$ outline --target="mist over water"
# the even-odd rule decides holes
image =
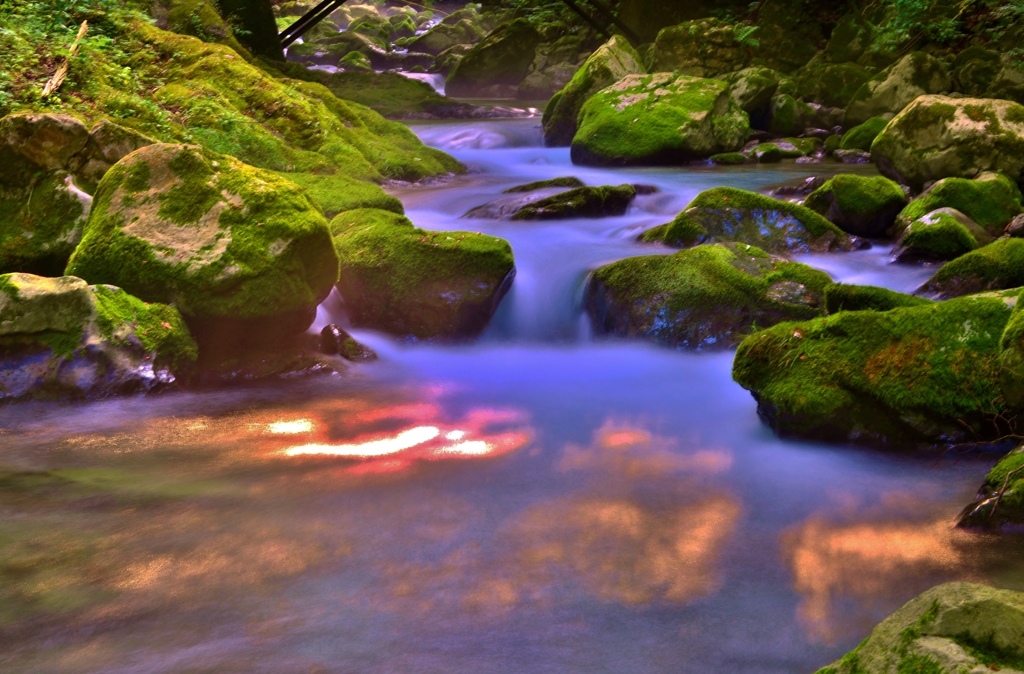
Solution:
[[[689,354],[645,344],[592,339],[580,303],[588,271],[623,257],[674,252],[634,241],[639,232],[669,220],[701,191],[719,184],[761,190],[815,173],[872,172],[872,167],[774,165],[765,167],[602,170],[572,167],[567,149],[544,149],[535,120],[415,125],[418,136],[470,165],[471,173],[438,185],[396,188],[412,221],[427,229],[483,231],[511,241],[519,275],[491,326],[477,344],[453,347],[407,344],[363,330],[353,333],[380,353],[381,362],[353,367],[352,375],[77,405],[30,404],[0,408],[0,460],[5,471],[50,471],[62,478],[27,505],[15,491],[0,491],[0,505],[32,513],[20,521],[21,561],[50,568],[45,576],[30,575],[5,598],[39,610],[14,621],[0,608],[0,671],[169,672],[194,671],[403,673],[801,672],[824,666],[857,644],[878,620],[926,588],[946,580],[971,579],[1024,589],[1018,545],[955,531],[951,522],[994,461],[992,457],[895,454],[778,439],[759,421],[752,397],[730,380],[732,352]],[[658,186],[621,218],[534,223],[461,218],[516,184],[569,175],[593,185],[632,183]],[[890,264],[886,246],[867,251],[799,257],[840,280],[913,291],[935,270]],[[322,306],[316,327],[343,319],[336,295]]]

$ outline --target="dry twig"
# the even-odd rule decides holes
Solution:
[[[42,97],[45,98],[56,92],[60,87],[67,75],[71,58],[76,57],[81,41],[87,33],[88,27],[87,21],[83,21],[67,56],[51,78],[47,81],[42,92]]]

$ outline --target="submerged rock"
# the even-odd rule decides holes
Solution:
[[[951,81],[948,73],[940,61],[925,52],[917,51],[907,55],[895,64],[870,79],[855,94],[846,111],[845,126],[850,127],[862,124],[871,118],[889,113],[896,114],[920,96],[944,93],[950,90]]]
[[[918,191],[927,183],[949,177],[972,178],[985,171],[1002,172],[1013,181],[1019,181],[1024,167],[1024,106],[1008,101],[984,99],[952,98],[941,96],[922,96],[910,104],[888,124],[872,144],[872,157],[883,174]]]
[[[754,324],[761,326],[822,315],[825,287],[832,282],[827,274],[742,243],[704,245],[668,256],[651,256],[630,258],[596,269],[588,283],[585,304],[596,334],[640,338],[682,349],[728,348],[740,340],[744,331]]]
[[[1002,590],[970,583],[949,583],[932,588],[913,599],[876,626],[867,639],[840,660],[820,670],[817,674],[856,674],[864,671],[873,674],[902,674],[906,672],[926,672],[930,674],[955,674],[994,671],[1016,671],[1024,653],[1024,593]]]
[[[334,324],[330,324],[321,330],[320,341],[320,352],[326,355],[339,355],[347,360],[355,362],[371,362],[377,360],[377,355],[373,350],[357,341],[343,329]]]
[[[918,218],[904,229],[893,250],[893,257],[900,262],[926,260],[945,261],[955,259],[991,242],[992,238],[987,232],[963,214],[951,208],[942,208]]]
[[[576,188],[585,187],[585,184],[579,179],[575,177],[559,177],[559,178],[537,181],[509,188],[503,191],[504,194],[525,193],[547,188]]]
[[[776,254],[847,251],[862,247],[862,242],[849,236],[835,225],[817,213],[803,206],[735,188],[719,187],[703,192],[681,213],[670,223],[653,228],[640,236],[642,241],[657,242],[676,247],[687,247],[703,243],[732,241],[746,243]]]
[[[373,209],[363,209],[341,214],[332,221],[330,226],[341,263],[341,277],[336,286],[344,299],[348,316],[354,326],[370,328],[413,340],[454,341],[474,338],[484,330],[513,281],[515,270],[511,246],[503,239],[467,232],[437,232],[418,229],[406,218],[397,214]]]
[[[857,236],[873,238],[880,237],[893,225],[896,217],[906,205],[908,199],[899,185],[883,177],[867,177],[845,174],[833,178],[809,195],[803,205],[822,215],[846,232]]]
[[[595,218],[624,215],[637,194],[637,189],[631,185],[587,187],[577,188],[533,202],[520,208],[511,216],[511,220],[544,220],[578,218]]]
[[[577,131],[577,120],[584,103],[594,95],[628,75],[646,73],[641,58],[626,40],[620,36],[614,36],[586,60],[566,86],[552,97],[545,110],[543,120],[545,143],[549,146],[569,146]]]
[[[990,244],[963,255],[943,265],[930,280],[923,285],[919,292],[937,299],[946,299],[988,291],[1024,287],[1024,239],[1014,238],[998,239]]]
[[[47,278],[17,273],[0,276],[0,400],[31,398],[51,399],[97,397],[150,391],[174,382],[176,376],[188,370],[196,360],[197,348],[179,313],[170,306],[145,303],[112,286],[90,286],[82,279],[71,277]]]
[[[68,264],[67,273],[94,283],[114,284],[147,301],[173,303],[187,319],[200,342],[271,340],[306,330],[314,319],[316,306],[326,297],[337,278],[338,264],[324,216],[302,188],[273,174],[191,145],[154,144],[135,152],[116,164],[101,181],[82,241]]]
[[[738,347],[732,376],[757,399],[759,415],[780,435],[825,441],[851,441],[889,447],[928,446],[994,439],[1002,433],[990,421],[1010,409],[1000,390],[1000,339],[1018,299],[1013,291],[1003,294],[979,295],[924,305],[899,307],[886,311],[848,311],[805,322],[780,325],[750,336]]]
[[[580,111],[578,131],[572,142],[572,161],[577,164],[622,166],[678,164],[740,149],[750,132],[747,116],[736,104],[729,92],[729,85],[721,81],[660,73],[653,75],[630,75],[590,98]]]

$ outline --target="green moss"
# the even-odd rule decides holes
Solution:
[[[733,378],[757,396],[762,414],[780,434],[827,440],[857,440],[891,445],[955,443],[962,438],[983,439],[999,433],[988,420],[1007,409],[999,384],[999,339],[1009,319],[1013,301],[1000,296],[975,296],[919,306],[900,307],[887,311],[849,311],[806,322],[779,325],[752,336],[740,344],[734,364]]]
[[[745,244],[714,244],[700,246],[669,256],[652,256],[629,258],[600,268],[594,272],[588,289],[587,308],[597,333],[642,338],[680,348],[697,349],[728,346],[738,341],[742,332],[753,325],[765,325],[796,318],[820,315],[824,289],[831,281],[828,275],[800,263],[790,262]]]
[[[850,174],[842,174],[830,179],[821,187],[810,195],[803,205],[823,215],[828,215],[830,205],[834,204],[841,212],[859,216],[892,210],[895,205],[897,209],[906,202],[906,196],[898,184],[884,177],[868,177]]]
[[[888,120],[883,117],[872,117],[863,123],[849,130],[843,135],[839,144],[839,149],[850,150],[859,150],[867,152],[871,150],[871,146],[875,139],[888,124]]]
[[[932,303],[929,299],[902,293],[881,287],[836,283],[827,287],[825,291],[825,304],[826,310],[829,315],[845,311],[887,311],[901,307],[919,306]]]
[[[388,194],[381,188],[375,184],[349,178],[343,174],[328,175],[304,173],[276,173],[281,177],[306,189],[312,199],[317,203],[328,219],[342,212],[363,208],[372,208],[404,214],[404,207],[399,199]]]
[[[363,53],[352,51],[340,59],[338,65],[347,70],[351,70],[369,72],[373,72],[373,67],[368,58]]]
[[[704,242],[710,238],[708,230],[685,211],[676,216],[672,222],[649,229],[640,236],[641,241],[652,243],[662,243],[670,247],[687,248]]]
[[[517,193],[524,193],[547,188],[576,188],[585,187],[585,184],[579,179],[575,177],[561,177],[552,179],[537,181],[517,186],[505,190],[502,192],[506,194]]]
[[[898,257],[902,257],[907,254],[939,260],[952,260],[977,249],[979,244],[972,233],[953,215],[941,211],[937,211],[917,219],[906,228],[897,245]]]
[[[728,166],[745,164],[749,162],[749,158],[741,152],[731,152],[729,153],[722,153],[713,155],[709,158],[715,164]]]
[[[174,371],[180,371],[195,362],[198,356],[197,346],[178,311],[169,306],[161,304],[148,304],[115,287],[99,285],[92,288],[97,300],[97,324],[103,337],[115,344],[129,345],[132,337],[138,340],[145,351],[155,355],[154,365],[166,364]]]
[[[84,203],[65,184],[67,173],[55,172],[42,177],[28,189],[7,189],[0,187],[0,273],[23,271],[52,275],[57,274],[70,256],[81,235],[86,213]]]
[[[533,202],[519,209],[510,218],[518,221],[533,220],[545,220],[575,218],[590,218],[623,215],[636,195],[636,189],[629,184],[620,186],[580,187]]]
[[[33,334],[32,337],[49,348],[57,358],[66,358],[72,356],[82,345],[84,330],[78,330],[70,332],[48,331]]]
[[[536,46],[544,39],[526,19],[519,18],[498,27],[477,44],[459,61],[446,80],[446,91],[449,96],[462,97],[480,95],[495,86],[517,87],[527,74],[534,59]]]
[[[483,330],[507,289],[515,268],[511,245],[499,238],[469,232],[440,232],[418,229],[406,218],[393,213],[371,209],[360,209],[339,215],[329,225],[341,263],[341,276],[338,287],[345,300],[353,324],[387,331],[400,336],[425,340],[450,340],[474,336]]]
[[[901,220],[909,222],[917,219],[940,208],[953,208],[963,213],[994,235],[1000,235],[1004,226],[1021,212],[1021,192],[1015,183],[1002,174],[986,174],[985,179],[975,180],[960,178],[947,178],[938,182],[926,192],[909,204],[899,216]]]
[[[1001,239],[946,263],[923,287],[922,291],[941,297],[954,297],[978,292],[1024,286],[1024,239]]]

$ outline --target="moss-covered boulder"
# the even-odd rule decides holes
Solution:
[[[179,313],[169,306],[145,303],[117,288],[109,286],[90,286],[81,279],[71,277],[49,278],[17,273],[0,276],[0,400],[32,398],[72,398],[97,397],[149,391],[173,383],[177,374],[188,371],[197,356],[197,348]]]
[[[919,51],[908,54],[895,64],[873,77],[858,90],[846,110],[845,126],[850,127],[861,124],[874,117],[888,113],[896,114],[920,96],[944,93],[949,91],[951,84],[949,75],[942,63],[927,53]]]
[[[822,315],[825,288],[831,281],[827,274],[767,253],[751,245],[730,243],[703,245],[668,256],[650,256],[630,258],[599,268],[592,275],[587,287],[585,304],[596,334],[643,339],[681,349],[700,350],[712,348],[727,348],[737,343],[748,328]]]
[[[1008,101],[984,99],[952,98],[941,96],[923,96],[914,101],[890,122],[872,145],[872,157],[884,175],[919,190],[927,183],[949,177],[972,178],[984,171],[1002,172],[1015,182],[1020,180],[1024,166],[1024,106]]]
[[[838,149],[849,150],[857,150],[865,152],[870,152],[871,146],[875,139],[885,128],[890,121],[884,117],[872,117],[864,122],[846,131],[841,138]]]
[[[584,104],[579,117],[579,128],[573,140],[571,154],[573,163],[591,165],[655,165],[678,164],[741,148],[750,132],[748,117],[731,98],[729,85],[721,81],[662,73],[653,75],[630,75],[595,95]]]
[[[867,177],[843,173],[831,179],[809,195],[803,205],[824,216],[844,231],[857,236],[872,238],[882,237],[893,224],[897,215],[903,210],[907,203],[907,198],[900,186],[884,177]]]
[[[956,85],[956,90],[971,97],[1004,99],[1024,103],[1024,72],[1010,54],[1001,54],[994,50],[973,46],[964,50],[957,55],[953,63],[953,78]]]
[[[801,97],[805,100],[833,107],[846,108],[851,102],[859,91],[873,76],[873,71],[854,63],[840,63],[812,62],[799,71],[794,77],[795,82]]]
[[[719,187],[703,192],[681,213],[670,223],[649,230],[640,236],[642,241],[657,242],[676,247],[687,247],[710,242],[742,242],[776,254],[847,251],[860,247],[860,243],[819,214],[803,206],[735,188]]]
[[[963,213],[951,208],[942,208],[920,217],[909,224],[902,232],[893,250],[893,258],[902,262],[926,260],[931,261],[948,261],[959,257],[977,249],[981,245],[991,243],[993,238]]]
[[[804,133],[805,129],[813,125],[812,121],[816,112],[805,102],[789,94],[778,94],[771,99],[769,111],[769,118],[767,130],[775,136],[797,136]]]
[[[54,171],[66,169],[72,158],[84,148],[88,140],[89,130],[79,119],[65,115],[20,113],[8,115],[0,119],[0,186],[10,188],[28,187],[36,177]]]
[[[731,87],[731,94],[739,107],[748,114],[752,128],[766,129],[770,115],[771,100],[778,90],[785,77],[776,71],[761,67],[751,67],[736,72],[723,75],[717,78],[729,83]]]
[[[544,39],[526,19],[517,19],[495,29],[464,56],[449,75],[446,81],[446,92],[449,96],[462,97],[489,97],[502,98],[515,96],[519,85],[526,76],[534,59],[536,48]]]
[[[469,20],[463,19],[454,24],[440,23],[408,43],[407,48],[412,51],[427,53],[435,56],[457,45],[475,45],[485,37],[485,32],[477,25]]]
[[[895,308],[902,307],[919,306],[933,303],[925,298],[898,292],[883,287],[836,283],[827,287],[825,291],[825,305],[826,313],[830,315],[846,311],[888,311]]]
[[[88,140],[84,148],[69,161],[68,168],[73,173],[78,186],[90,193],[94,192],[99,182],[108,170],[125,156],[138,149],[158,142],[152,138],[133,130],[106,120],[101,120],[90,130]]]
[[[732,377],[756,397],[760,416],[780,435],[827,441],[851,441],[891,447],[952,444],[966,440],[983,441],[1003,434],[990,420],[1009,411],[999,381],[1000,338],[1017,301],[1015,293],[970,296],[932,304],[896,308],[889,311],[848,311],[803,323],[782,324],[751,336],[738,347]]]
[[[998,239],[992,243],[953,260],[942,266],[931,279],[922,286],[920,292],[938,299],[947,299],[987,291],[1024,287],[1024,239],[1014,238]]]
[[[113,167],[102,180],[82,240],[69,263],[67,273],[93,282],[120,286],[144,300],[172,304],[181,311],[200,340],[273,338],[306,330],[314,318],[316,306],[328,295],[338,275],[338,263],[323,214],[302,188],[275,175],[192,145],[155,144],[134,152]]]
[[[586,101],[601,90],[614,84],[628,75],[646,73],[641,58],[629,43],[622,36],[614,36],[591,55],[577,71],[568,84],[550,100],[545,110],[543,120],[545,143],[549,146],[569,146],[576,133],[579,113]]]
[[[737,39],[737,31],[742,28],[713,18],[708,18],[686,22],[661,30],[652,46],[646,54],[645,64],[650,72],[677,72],[684,75],[702,78],[712,78],[746,68],[750,64],[751,56],[750,50]]]
[[[842,16],[833,29],[828,43],[823,54],[824,60],[831,63],[840,64],[856,62],[869,48],[873,43],[875,32],[875,27],[859,13],[853,13]]]
[[[940,208],[953,208],[963,213],[994,236],[999,236],[1008,223],[1021,212],[1021,192],[1015,183],[1002,174],[987,172],[972,180],[961,178],[949,178],[938,181],[910,203],[898,216],[902,225]]]
[[[1006,528],[1018,529],[1024,525],[1024,445],[1008,453],[987,475],[974,502],[965,507],[958,518],[957,525],[962,528],[996,531]]]
[[[502,193],[507,194],[525,193],[548,188],[578,188],[586,186],[579,178],[569,176],[532,182],[506,189]]]
[[[580,187],[533,202],[519,209],[511,216],[512,220],[526,221],[531,220],[545,220],[579,218],[595,218],[624,215],[637,193],[636,189],[629,184],[620,186]]]
[[[404,206],[398,198],[389,194],[376,184],[352,179],[342,173],[324,174],[278,172],[278,176],[305,189],[314,202],[319,206],[326,218],[332,218],[342,212],[363,208],[372,208],[391,211],[401,215],[404,214]]]
[[[391,212],[363,209],[341,214],[329,224],[341,263],[341,274],[337,286],[345,302],[347,314],[353,325],[382,331],[410,340],[450,341],[470,339],[479,335],[487,325],[514,279],[515,269],[511,246],[503,239],[467,232],[440,232],[418,229],[407,219]]]
[[[994,671],[1019,671],[1024,652],[1024,593],[997,589],[982,585],[966,583],[949,583],[932,588],[913,599],[880,623],[858,647],[833,664],[820,670],[816,674],[857,674],[861,672],[876,674],[902,674],[906,672],[926,672],[930,674],[955,674]]]
[[[790,137],[762,143],[744,150],[745,154],[761,163],[770,163],[788,159],[800,158],[816,154],[822,146],[822,142],[816,138],[796,138]]]

